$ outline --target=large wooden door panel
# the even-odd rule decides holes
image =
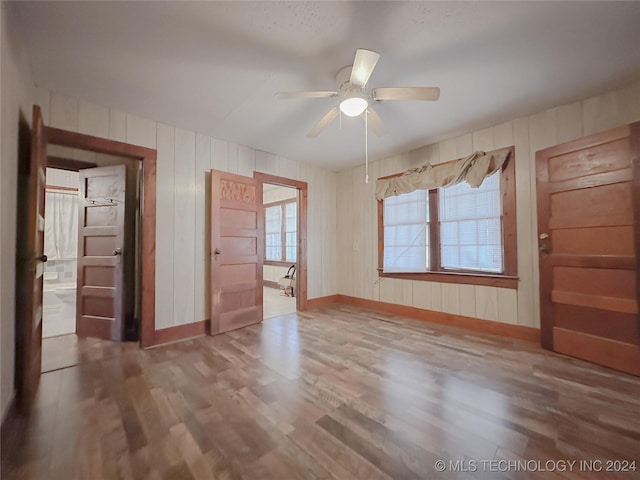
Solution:
[[[560,182],[564,180],[579,179],[592,175],[628,169],[629,165],[628,158],[629,144],[628,137],[615,135],[610,141],[584,149],[580,148],[561,154],[549,159],[549,181],[554,182]]]
[[[80,336],[87,336],[122,341],[124,333],[124,255],[130,252],[124,252],[126,165],[93,168],[80,171],[80,201],[79,216],[77,322],[76,332]]]
[[[262,184],[255,179],[218,171],[212,169],[211,224],[211,284],[212,292],[210,334],[217,334],[261,322],[263,314],[262,307],[262,272],[264,236],[262,224]]]
[[[540,254],[541,336],[543,347],[636,374],[640,374],[640,340],[638,267],[640,194],[638,190],[639,158],[637,138],[640,124],[623,127],[537,152],[536,161],[538,188],[538,227]]]

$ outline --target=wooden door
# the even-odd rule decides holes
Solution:
[[[543,347],[640,376],[640,326],[638,308],[640,281],[638,265],[640,246],[640,122],[540,151],[536,153],[541,312],[541,338]]]
[[[124,256],[134,253],[124,251],[126,168],[125,164],[80,170],[79,175],[78,274],[76,324],[76,333],[80,336],[85,336],[122,341],[124,334]]]
[[[212,292],[210,334],[213,335],[261,322],[263,317],[263,282],[262,277],[264,233],[262,203],[262,184],[255,179],[218,171],[211,170],[211,286]]]
[[[30,158],[20,167],[19,184],[20,199],[18,210],[16,320],[16,371],[17,403],[20,409],[27,409],[34,397],[41,373],[43,276],[46,259],[44,252],[44,210],[46,175],[46,132],[41,113],[40,108],[34,104],[33,110],[30,149]]]

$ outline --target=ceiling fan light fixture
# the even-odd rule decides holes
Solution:
[[[356,96],[352,96],[343,100],[339,105],[340,111],[346,115],[351,117],[355,117],[360,115],[367,109],[368,105],[368,101],[364,98]]]

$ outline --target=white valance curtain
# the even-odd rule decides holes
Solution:
[[[507,159],[510,151],[506,150],[501,152],[489,153],[478,151],[464,158],[455,161],[437,165],[426,164],[422,166],[408,170],[399,175],[391,177],[378,179],[376,185],[376,199],[381,200],[385,198],[411,192],[420,189],[427,190],[455,185],[465,180],[471,187],[479,187],[485,178],[491,175],[500,169]]]
[[[67,192],[63,192],[47,191],[45,203],[45,227],[44,252],[50,260],[73,259],[77,258],[77,247],[78,235],[77,231],[78,219],[78,195]]]

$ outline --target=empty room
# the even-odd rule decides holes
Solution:
[[[640,1],[503,2],[269,1],[0,1],[1,71],[0,243],[1,479],[526,479],[640,479]]]

